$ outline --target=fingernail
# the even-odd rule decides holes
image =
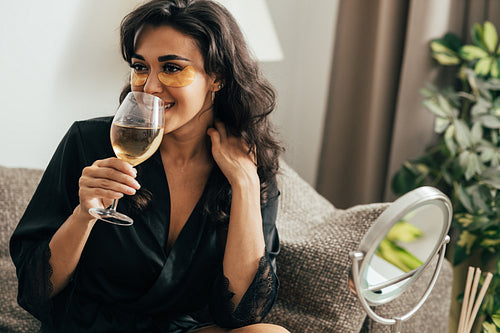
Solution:
[[[135,188],[138,190],[138,188],[139,190],[141,186],[140,185],[137,181],[134,181]]]
[[[132,173],[136,176],[137,174],[137,170],[135,168],[131,168]]]

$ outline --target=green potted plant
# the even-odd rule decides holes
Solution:
[[[392,189],[395,194],[400,195],[420,186],[430,185],[438,188],[451,198],[454,211],[452,227],[457,235],[453,242],[453,261],[456,266],[472,255],[479,255],[483,263],[494,263],[494,277],[484,301],[481,310],[483,320],[481,325],[483,333],[500,332],[500,260],[498,255],[500,248],[500,47],[496,28],[490,21],[483,24],[474,24],[472,31],[472,44],[464,45],[456,35],[448,33],[443,38],[432,40],[430,44],[431,54],[438,64],[456,69],[456,78],[453,85],[440,89],[430,84],[420,91],[424,97],[423,106],[435,115],[435,131],[437,135],[436,143],[427,149],[425,153],[417,159],[405,162],[392,180]]]

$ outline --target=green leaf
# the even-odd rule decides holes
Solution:
[[[496,313],[491,316],[493,322],[496,326],[500,328],[500,313]]]
[[[482,162],[490,162],[493,158],[495,154],[495,148],[491,147],[481,147],[480,149],[481,153],[480,154],[480,158]]]
[[[423,169],[420,169],[409,162],[404,162],[402,167],[394,176],[391,183],[391,187],[394,193],[398,195],[401,195],[407,192],[423,185],[423,180],[427,175]]]
[[[444,37],[442,39],[447,47],[451,49],[456,52],[458,52],[458,51],[462,45],[462,41],[461,40],[456,34],[452,33],[448,32],[450,33],[446,33]]]
[[[493,248],[498,246],[499,244],[500,246],[500,239],[491,239],[485,238],[481,240],[480,245],[481,247],[488,248]]]
[[[472,107],[470,111],[472,116],[475,117],[479,115],[488,113],[488,110],[492,107],[492,103],[489,101],[479,96],[476,102]]]
[[[488,52],[487,52],[483,49],[477,46],[473,45],[466,45],[461,48],[459,52],[461,57],[465,60],[468,61],[472,61],[472,60],[485,58],[489,56]]]
[[[481,47],[485,47],[483,40],[483,27],[482,25],[478,23],[474,23],[472,29],[472,39],[474,43],[475,44]]]
[[[465,173],[464,175],[466,180],[470,180],[474,175],[479,174],[482,172],[482,165],[481,163],[478,155],[474,153],[467,150],[466,150],[459,154],[459,160],[460,166],[465,169]]]
[[[480,143],[483,137],[483,131],[481,123],[477,122],[473,124],[471,132],[471,140],[473,145]]]
[[[442,39],[435,39],[431,41],[430,45],[432,57],[436,59],[440,64],[445,65],[455,65],[461,62],[458,52],[462,44],[459,38],[455,35],[451,33],[447,33]]]
[[[462,120],[462,119],[458,119],[454,121],[455,129],[455,137],[457,142],[462,149],[466,149],[472,146],[472,140],[471,133],[468,126],[465,121]]]
[[[484,43],[488,50],[488,51],[492,53],[495,52],[497,46],[498,38],[497,32],[495,27],[491,22],[487,21],[486,21],[483,26],[483,39]]]
[[[454,218],[465,228],[466,228],[473,223],[473,220],[472,215],[468,214],[464,214],[464,215],[457,218]]]
[[[488,180],[483,180],[484,182],[485,183],[497,189],[500,189],[500,180],[498,179],[486,179]]]
[[[450,127],[447,127],[451,124],[450,120],[446,119],[447,118],[436,117],[435,122],[434,131],[439,134],[442,133]]]
[[[492,144],[497,145],[498,145],[499,139],[499,135],[497,131],[491,131],[490,136],[491,134],[491,140]]]
[[[435,53],[431,56],[440,64],[446,66],[448,66],[460,64],[461,61],[459,57],[457,56],[452,55],[444,53]]]
[[[474,68],[474,70],[478,75],[485,76],[490,72],[491,64],[492,66],[492,60],[494,60],[490,57],[485,57],[487,58],[481,58],[476,64]]]
[[[498,333],[496,326],[496,323],[494,324],[489,322],[483,321],[482,323],[483,333]],[[497,325],[499,328],[500,326]]]
[[[419,91],[421,95],[427,98],[431,98],[435,96],[435,92],[425,88],[421,88]]]
[[[447,117],[452,117],[454,114],[453,110],[454,110],[453,106],[452,105],[448,99],[441,94],[438,94],[436,97],[439,104],[445,113]]]
[[[491,76],[495,78],[499,78],[500,76],[500,64],[498,59],[493,59],[491,67]]]
[[[465,249],[466,254],[470,254],[471,252],[472,247],[474,244],[477,238],[478,237],[465,230],[461,232],[459,239],[456,244],[464,249]]]
[[[467,211],[471,213],[474,211],[472,201],[468,193],[464,190],[463,186],[457,183],[455,183],[455,191],[461,203]]]
[[[490,78],[490,79],[486,81],[484,85],[486,89],[493,90],[500,90],[500,80],[497,78]],[[499,62],[499,60],[497,57],[496,61]],[[500,69],[500,64],[499,67]]]
[[[491,115],[483,115],[478,118],[478,120],[484,127],[494,129],[499,129],[500,127],[500,120],[498,117]]]
[[[458,148],[454,140],[455,131],[455,127],[454,125],[450,125],[446,130],[444,137],[445,144],[449,151],[452,156],[456,156]],[[436,126],[437,124],[437,118],[436,120]]]
[[[461,61],[458,56],[457,52],[449,47],[447,42],[443,39],[438,39],[431,41],[430,46],[432,52],[432,56],[442,65],[452,65],[459,64]]]
[[[437,116],[443,118],[449,118],[453,115],[452,114],[449,110],[451,107],[447,101],[441,96],[443,95],[438,95],[436,99],[427,99],[422,102],[423,106],[433,113]]]
[[[496,189],[500,189],[500,169],[495,167],[491,167],[484,170],[481,175],[482,177],[482,181]]]
[[[468,189],[468,193],[471,193],[472,199],[474,205],[479,211],[479,213],[485,213],[489,214],[491,211],[489,204],[490,203],[492,199],[489,190],[486,186],[483,185],[481,186],[474,185],[469,188]]]

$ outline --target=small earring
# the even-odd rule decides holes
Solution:
[[[222,89],[224,86],[223,82],[222,84],[221,82],[218,86],[218,89]]]

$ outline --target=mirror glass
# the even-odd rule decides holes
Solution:
[[[398,296],[407,289],[412,282],[421,274],[423,270],[438,252],[448,231],[451,220],[451,204],[446,196],[434,188],[424,187],[411,192],[397,200],[386,209],[374,223],[360,243],[360,251],[364,256],[359,271],[359,284],[362,297],[371,305],[378,305],[386,303]]]
[[[439,205],[427,203],[407,213],[395,223],[379,244],[371,258],[362,276],[362,289],[366,298],[373,303],[390,298],[401,290],[419,274],[421,266],[428,261],[435,252],[440,244],[442,230],[446,220],[445,212]]]

